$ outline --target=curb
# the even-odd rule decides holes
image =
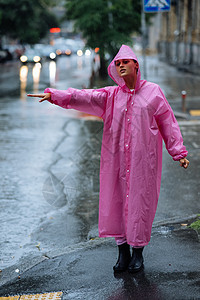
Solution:
[[[190,115],[189,114],[176,111],[173,111],[176,118],[185,119],[187,120],[190,119]]]
[[[174,217],[159,221],[154,222],[152,228],[156,228],[161,226],[172,225],[178,224],[180,223],[184,223],[190,221],[191,221],[197,217],[197,214],[192,214],[194,215],[190,215],[182,217]]]

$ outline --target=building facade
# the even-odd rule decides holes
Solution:
[[[162,13],[160,28],[160,35],[158,43],[158,51],[160,58],[168,61],[173,64],[183,66],[188,69],[190,65],[200,66],[200,0],[171,0],[171,8],[170,12]]]

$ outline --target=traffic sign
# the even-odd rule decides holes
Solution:
[[[165,12],[170,10],[170,0],[144,0],[143,4],[144,10],[144,12]]]

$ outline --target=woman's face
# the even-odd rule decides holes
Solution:
[[[117,72],[120,77],[130,76],[132,77],[137,76],[137,73],[139,66],[138,62],[137,62],[132,59],[119,59],[121,60],[116,60],[115,63],[116,68]]]

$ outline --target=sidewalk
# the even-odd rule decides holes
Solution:
[[[176,66],[170,65],[163,61],[158,61],[156,56],[146,56],[147,74],[147,80],[159,84],[163,90],[166,97],[169,103],[173,109],[175,116],[179,119],[184,119],[189,120],[200,119],[200,102],[199,87],[200,77],[192,73],[184,72],[184,67],[177,70]],[[185,105],[185,111],[183,111],[182,102],[182,97],[181,92],[186,90]],[[141,62],[142,64],[142,57]]]
[[[153,229],[151,243],[144,249],[144,254],[145,266],[144,271],[134,275],[127,272],[117,275],[114,274],[112,268],[116,261],[117,257],[117,247],[112,239],[96,239],[64,249],[59,253],[47,253],[45,258],[44,255],[40,261],[30,262],[26,267],[23,263],[19,268],[19,273],[8,282],[1,286],[0,296],[18,295],[54,292],[63,291],[63,300],[74,299],[113,299],[133,299],[144,300],[142,299],[155,300],[168,299],[179,300],[200,299],[200,291],[199,280],[200,276],[199,263],[199,255],[200,245],[195,232],[183,226],[174,224],[174,225],[161,226]]]

